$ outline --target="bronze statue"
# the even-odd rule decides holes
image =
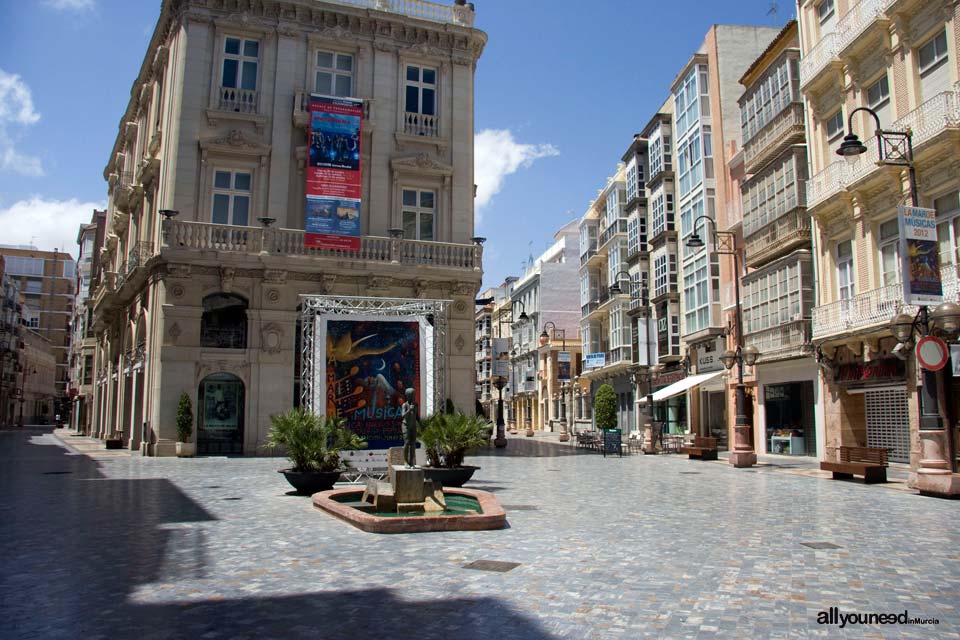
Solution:
[[[416,459],[415,455],[417,438],[417,425],[418,417],[417,405],[414,401],[415,390],[411,388],[406,388],[405,393],[406,400],[402,406],[402,418],[404,430],[404,458],[407,468],[416,468]]]

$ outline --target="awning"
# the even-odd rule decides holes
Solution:
[[[656,391],[652,396],[654,402],[662,401],[681,394],[705,382],[725,373],[724,369],[712,372],[690,376]],[[646,398],[644,395],[641,399],[641,404],[646,402]]]

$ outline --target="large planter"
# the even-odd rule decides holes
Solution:
[[[462,487],[466,482],[470,480],[475,471],[480,468],[476,466],[466,466],[449,468],[423,467],[425,479],[439,482],[446,487]]]
[[[318,492],[332,489],[334,485],[339,479],[341,474],[341,470],[331,471],[299,472],[288,469],[283,469],[278,471],[283,474],[288,482],[296,489],[298,493],[305,495],[311,495]]]
[[[177,457],[181,457],[185,458],[194,457],[196,453],[196,443],[176,442],[176,453]]]

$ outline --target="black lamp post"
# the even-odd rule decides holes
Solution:
[[[932,495],[946,495],[960,492],[960,483],[953,487],[937,480],[934,476],[950,476],[950,464],[946,459],[946,437],[938,400],[939,372],[921,369],[920,418],[921,443],[920,468],[918,472],[918,487],[921,493]],[[878,164],[907,167],[911,205],[918,208],[919,203],[911,131],[895,131],[882,129],[878,114],[868,107],[858,107],[848,115],[848,132],[836,153],[852,163],[868,150],[853,131],[853,116],[860,111],[868,113],[876,123],[875,136],[878,143]],[[948,335],[955,335],[960,314],[960,307],[951,302],[944,302],[931,314],[926,305],[920,306],[915,318],[905,314],[898,314],[891,321],[891,331],[899,342],[894,351],[899,355],[908,353],[914,332],[926,337],[936,330]]]
[[[499,393],[497,409],[496,434],[494,441],[495,448],[506,448],[507,442],[503,417],[503,388],[506,384],[506,380],[503,376],[499,374],[492,380]],[[498,320],[498,326],[501,339],[503,335],[502,327],[504,323],[511,325],[517,322],[522,324],[527,322],[529,318],[525,312],[525,305],[519,300],[514,303],[520,305],[521,309],[520,317],[514,318],[513,303],[511,305],[508,319],[504,320],[504,314],[500,313]],[[516,379],[514,375],[514,387],[513,392],[516,396]],[[511,369],[513,368],[512,357],[511,359]]]
[[[753,366],[759,357],[759,351],[754,347],[743,347],[743,325],[740,289],[740,270],[735,233],[716,230],[716,221],[703,214],[694,220],[693,232],[686,243],[689,248],[701,248],[706,245],[697,233],[698,223],[702,220],[710,222],[713,226],[714,251],[719,255],[732,255],[734,259],[734,276],[736,303],[736,351],[726,350],[720,358],[727,369],[731,369],[735,362],[738,366],[738,379],[735,400],[736,407],[734,448],[729,459],[730,463],[736,467],[749,467],[755,465],[757,458],[750,441],[750,434],[752,430],[752,421],[746,412],[746,390],[743,380],[744,365]]]

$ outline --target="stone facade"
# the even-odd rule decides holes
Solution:
[[[172,454],[177,397],[186,391],[197,408],[204,380],[230,381],[240,400],[240,436],[227,453],[260,453],[271,416],[297,404],[297,311],[301,294],[449,300],[444,389],[457,407],[474,406],[473,300],[482,279],[480,240],[473,242],[473,76],[487,36],[472,27],[473,9],[466,5],[444,6],[417,0],[392,10],[387,2],[368,9],[366,3],[289,1],[238,8],[231,1],[165,1],[104,174],[109,186],[107,224],[99,285],[91,295],[98,340],[93,422],[98,436],[120,431],[127,447],[158,455]],[[363,99],[361,249],[355,252],[304,248],[305,173],[308,150],[309,93],[333,93]],[[414,226],[407,223],[406,192],[430,193],[428,216],[420,206]],[[204,318],[227,307],[243,310],[226,325],[209,326]],[[198,411],[197,438],[205,431]]]

